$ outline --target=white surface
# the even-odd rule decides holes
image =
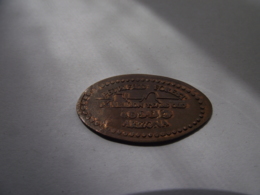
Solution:
[[[0,194],[124,194],[153,191],[183,189],[202,189],[230,191],[251,194],[260,194],[260,151],[259,132],[260,96],[259,64],[260,6],[259,1],[190,1],[183,0],[173,1],[123,1],[53,0],[49,1],[33,0],[0,0],[0,56],[1,115],[0,130]],[[117,75],[131,73],[141,73],[165,76],[181,80],[194,86],[207,95],[212,102],[214,113],[209,123],[196,133],[178,142],[158,147],[149,147],[131,146],[107,141],[88,130],[78,118],[75,107],[80,94],[90,85],[104,78]]]

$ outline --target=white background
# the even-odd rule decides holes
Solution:
[[[125,194],[152,192],[158,194],[164,191],[179,192],[190,190],[202,194],[202,190],[209,190],[213,193],[232,192],[251,194],[260,194],[260,141],[260,117],[260,81],[259,77],[260,69],[260,2],[251,0],[220,0],[216,1],[188,0],[163,1],[147,0],[120,1],[68,0],[0,0],[0,107],[0,194]],[[135,73],[151,74],[169,77],[187,82],[203,92],[213,103],[213,115],[209,123],[196,133],[180,141],[168,145],[152,147],[131,146],[113,142],[103,139],[86,128],[76,114],[76,103],[81,93],[90,85],[102,79],[117,75]]]

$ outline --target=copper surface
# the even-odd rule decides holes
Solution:
[[[121,75],[105,79],[92,85],[83,92],[78,101],[77,106],[77,113],[84,124],[97,133],[106,137],[127,142],[140,143],[153,143],[173,140],[188,135],[201,127],[210,119],[212,112],[212,106],[208,98],[202,92],[188,84],[177,80],[165,77],[152,75],[133,74],[131,75]]]

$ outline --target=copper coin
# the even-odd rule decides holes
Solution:
[[[169,141],[182,137],[193,132],[201,127],[210,119],[212,112],[212,106],[208,98],[199,90],[184,82],[169,78],[160,76],[137,74],[123,75],[108,78],[100,81],[87,88],[80,97],[77,104],[77,113],[84,124],[97,133],[110,138],[123,141],[139,143],[149,143]]]

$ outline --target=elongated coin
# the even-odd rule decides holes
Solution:
[[[83,123],[91,129],[101,135],[118,140],[139,143],[148,143],[168,141],[187,135],[203,126],[210,118],[212,113],[212,106],[208,98],[202,92],[188,84],[177,80],[161,76],[137,74],[123,75],[108,78],[100,81],[92,85],[83,92],[78,101],[76,109],[79,116]]]

